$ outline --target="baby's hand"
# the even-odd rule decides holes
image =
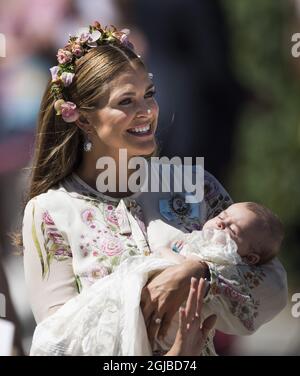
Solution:
[[[201,278],[199,282],[194,278],[192,278],[189,295],[186,304],[186,308],[179,308],[179,328],[173,345],[169,352],[165,355],[170,356],[200,356],[210,331],[214,327],[216,320],[216,315],[212,315],[205,319],[201,326],[201,313],[203,301],[206,290],[206,282]]]

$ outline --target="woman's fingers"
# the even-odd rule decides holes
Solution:
[[[179,330],[180,334],[184,335],[187,329],[187,326],[186,313],[184,308],[182,307],[180,307],[179,312]]]
[[[186,304],[186,313],[187,321],[190,322],[191,322],[194,317],[196,312],[197,304],[196,293],[197,295],[198,282],[196,278],[192,277],[191,280],[190,288],[188,298]]]
[[[202,278],[200,278],[197,291],[197,300],[196,315],[197,317],[201,317],[201,313],[203,304],[203,301],[205,294],[207,286],[207,282]]]

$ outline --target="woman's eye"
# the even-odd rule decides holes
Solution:
[[[119,101],[119,105],[127,105],[131,103],[132,101],[132,99],[131,98],[127,98],[125,99],[120,102]],[[155,90],[151,90],[153,91],[149,91],[145,96],[146,98],[150,98],[154,96],[156,92]]]
[[[150,91],[146,94],[147,97],[151,96],[149,97],[153,97],[156,93],[156,91],[154,90]]]
[[[131,103],[131,99],[129,98],[123,100],[118,104],[121,105],[126,105]]]

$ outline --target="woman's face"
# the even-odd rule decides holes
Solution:
[[[92,139],[94,151],[99,155],[117,156],[120,148],[127,149],[128,157],[139,155],[147,155],[152,153],[156,146],[154,135],[157,127],[159,108],[155,98],[154,100],[155,89],[153,84],[144,68],[140,66],[133,66],[135,67],[119,75],[109,83],[107,98],[105,105],[91,115],[90,120],[95,130]]]

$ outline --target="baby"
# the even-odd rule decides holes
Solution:
[[[252,265],[260,265],[266,263],[275,257],[279,251],[283,237],[283,227],[278,217],[265,207],[256,203],[247,202],[233,204],[217,216],[207,221],[204,225],[202,231],[193,231],[192,233],[182,234],[173,239],[167,246],[160,247],[154,251],[157,255],[176,263],[180,263],[186,259],[196,259],[220,265],[233,265],[245,263]],[[154,350],[159,349],[167,350],[173,344],[176,331],[178,327],[178,318],[175,314],[172,321],[166,336],[162,341],[155,338]],[[214,354],[214,350],[211,336],[208,343],[208,347],[211,356]],[[206,315],[214,313],[207,308]],[[203,309],[207,307],[204,304]]]
[[[215,262],[219,264],[237,264],[242,262],[253,265],[258,265],[266,263],[275,257],[279,251],[283,237],[283,227],[277,216],[268,209],[259,204],[251,202],[240,202],[232,205],[215,217],[207,221],[204,225],[202,231],[194,231],[188,234],[184,234],[169,243],[167,247],[160,247],[159,251],[162,257],[171,259],[178,263],[187,258],[200,258],[204,261],[208,261]]]

